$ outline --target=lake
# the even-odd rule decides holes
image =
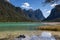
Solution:
[[[42,23],[34,22],[0,22],[0,31],[11,30],[34,30],[36,27],[44,25]]]

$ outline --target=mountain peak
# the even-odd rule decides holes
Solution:
[[[48,18],[44,20],[52,21],[60,21],[60,4],[58,5],[56,5],[55,8],[54,7],[51,11],[51,14],[47,17]],[[58,20],[56,20],[56,19],[57,19]]]
[[[5,22],[17,22],[21,21],[19,22],[23,21],[21,22],[27,21],[31,21],[29,22],[34,21],[42,21],[40,20],[44,19],[44,17],[40,9],[36,10],[31,9],[27,10],[24,9],[23,11],[23,9],[19,7],[15,7],[15,6],[8,2],[6,1],[8,0],[0,0],[0,21]]]

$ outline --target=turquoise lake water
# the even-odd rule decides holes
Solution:
[[[33,23],[29,22],[8,22],[2,23],[4,22],[0,22],[0,31],[11,30],[34,30],[36,27],[44,25],[41,23],[39,23],[35,22],[37,23],[31,22]]]

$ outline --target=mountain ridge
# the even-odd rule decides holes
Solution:
[[[35,19],[36,17],[35,18],[32,18],[32,16],[35,16],[34,13],[31,14],[30,12],[31,10],[30,9],[28,10],[28,14],[26,10],[24,12],[22,8],[19,7],[16,7],[10,3],[4,0],[0,0],[0,22],[31,22],[31,21],[37,21],[38,22],[38,21],[41,21],[41,18],[39,20]],[[40,12],[37,13],[37,14],[41,14],[42,17],[43,15],[40,9]],[[31,18],[29,16],[31,16]],[[44,20],[44,17],[43,17]],[[33,12],[33,11],[32,11]]]
[[[57,5],[52,9],[50,14],[45,20],[45,21],[56,22],[60,22],[60,4],[58,5]]]

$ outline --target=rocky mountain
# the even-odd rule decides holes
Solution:
[[[34,16],[37,20],[41,20],[45,19],[45,18],[42,13],[40,9],[38,9],[34,11]]]
[[[24,10],[25,12],[24,13],[26,14],[27,18],[33,20],[38,21],[36,20],[40,21],[44,19],[45,18],[42,13],[40,9],[34,10],[30,9],[28,10],[26,10],[28,11]]]
[[[54,7],[51,11],[51,14],[47,17],[48,18],[44,20],[47,21],[52,21],[56,22],[60,21],[60,5],[56,5],[55,8]]]
[[[30,21],[28,22],[35,21],[40,21],[44,19],[44,17],[41,11],[42,10],[35,10],[35,11],[31,9],[27,10],[24,9],[24,10],[19,7],[16,7],[10,3],[5,0],[0,0],[0,22],[26,22]]]

